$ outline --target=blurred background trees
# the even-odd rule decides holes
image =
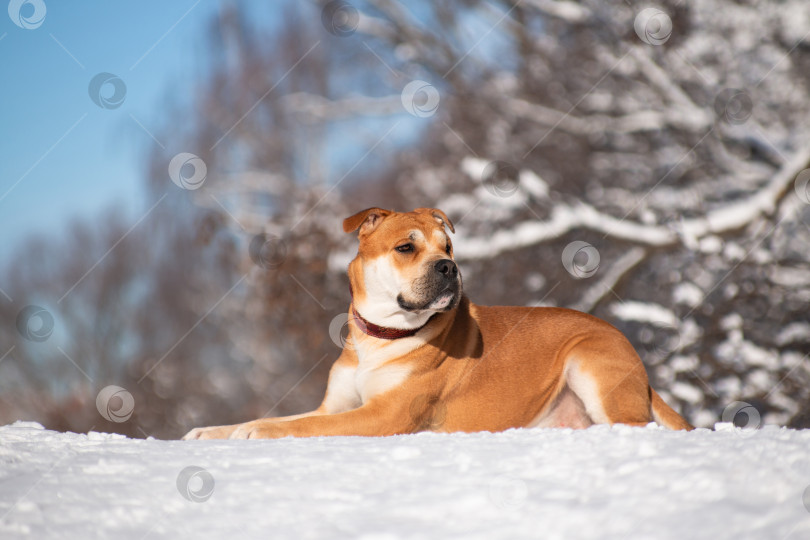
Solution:
[[[481,304],[561,305],[592,312],[622,329],[635,345],[661,395],[699,426],[735,418],[735,402],[749,403],[750,422],[810,427],[810,191],[810,105],[808,83],[810,9],[802,2],[662,2],[656,12],[639,3],[553,0],[407,2],[370,0],[361,2],[269,3],[262,9],[283,10],[281,24],[269,27],[251,21],[242,3],[225,3],[211,26],[207,76],[189,85],[194,105],[172,111],[157,138],[172,143],[151,153],[146,187],[151,202],[136,225],[124,223],[115,213],[77,222],[55,237],[29,242],[0,277],[10,302],[1,303],[0,422],[33,418],[54,429],[119,431],[134,436],[177,437],[191,427],[299,412],[318,404],[331,361],[339,355],[341,319],[350,299],[345,271],[356,241],[341,231],[341,219],[369,205],[408,210],[421,205],[441,207],[456,223],[455,245],[469,297]],[[100,417],[95,397],[107,385],[118,385],[133,395],[135,407],[128,421],[115,423]],[[44,342],[24,338],[19,327],[20,305],[41,305],[54,317],[53,332]],[[208,171],[201,186],[171,182],[170,162],[180,151],[197,155]],[[189,162],[173,176],[187,179],[202,169]]]

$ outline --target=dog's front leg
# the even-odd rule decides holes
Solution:
[[[266,425],[278,422],[287,422],[307,417],[340,412],[356,408],[360,403],[360,398],[354,385],[354,375],[357,363],[357,359],[353,350],[345,348],[330,370],[326,394],[323,401],[319,407],[313,411],[301,414],[283,417],[265,418],[243,424],[221,426],[194,428],[183,437],[184,440],[209,439],[245,438],[246,437],[233,435],[238,430],[245,431],[245,426]]]
[[[193,429],[183,436],[182,440],[197,440],[218,439],[239,438],[241,437],[233,437],[233,433],[240,428],[248,424],[254,424],[258,422],[271,423],[289,421],[314,415],[325,414],[322,406],[317,409],[307,413],[282,417],[266,418],[246,423],[222,426],[201,427]]]
[[[231,439],[258,439],[281,438],[289,436],[298,437],[333,436],[383,436],[415,432],[417,424],[411,417],[407,404],[398,406],[389,400],[374,400],[356,409],[342,413],[311,416],[294,420],[278,422],[269,422],[262,419],[240,425],[231,435]]]

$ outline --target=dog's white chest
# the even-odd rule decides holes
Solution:
[[[355,381],[357,392],[364,404],[370,399],[402,384],[410,376],[411,368],[407,363],[391,361],[403,356],[423,343],[419,339],[415,338],[405,338],[378,346],[365,346],[361,343],[354,346],[358,357],[358,365],[355,372]]]

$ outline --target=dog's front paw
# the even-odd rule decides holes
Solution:
[[[237,427],[230,435],[230,439],[269,439],[280,438],[290,435],[274,424],[265,422],[248,422]]]
[[[187,434],[182,437],[182,440],[201,440],[224,439],[228,439],[237,426],[216,426],[212,427],[201,427],[190,430]]]
[[[201,428],[197,427],[199,428],[194,428],[184,435],[180,440],[197,440],[202,438],[202,434],[209,428]]]
[[[248,422],[237,427],[230,435],[229,439],[244,439],[259,438],[252,434],[258,429],[258,427],[255,422]]]

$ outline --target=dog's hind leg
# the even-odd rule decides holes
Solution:
[[[645,425],[653,420],[650,397],[650,388],[644,366],[630,343],[619,334],[610,332],[583,339],[574,345],[566,355],[565,374],[567,384],[582,402],[588,415],[594,423]]]
[[[664,402],[650,386],[643,363],[629,342],[619,333],[606,333],[584,339],[575,344],[567,354],[565,373],[568,385],[582,401],[589,416],[595,423],[624,424],[642,426],[654,421],[670,429],[681,430],[695,429]]]

